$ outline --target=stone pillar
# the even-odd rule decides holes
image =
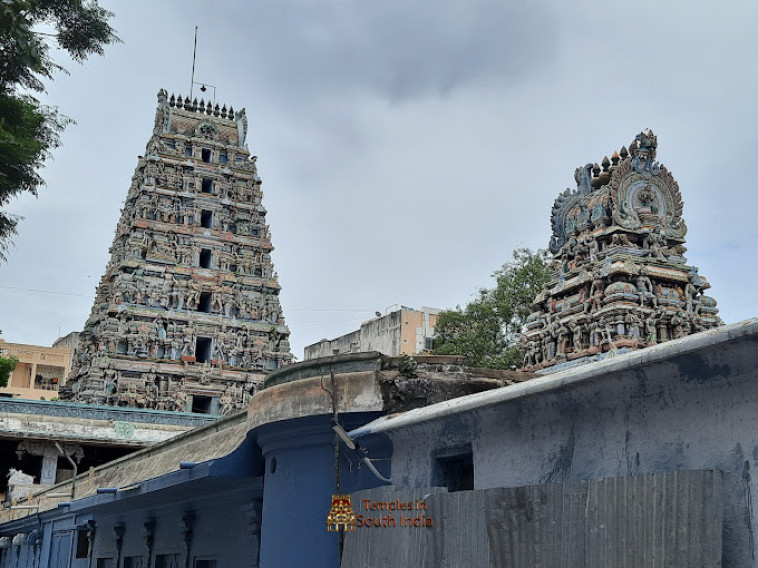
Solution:
[[[36,362],[31,364],[31,371],[29,383],[28,388],[34,388],[36,375],[37,373],[37,364]]]
[[[42,455],[42,466],[40,478],[40,485],[54,485],[56,479],[57,465],[59,454],[58,450],[52,442],[46,442]]]

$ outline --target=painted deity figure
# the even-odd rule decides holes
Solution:
[[[668,249],[665,248],[666,241],[657,226],[653,231],[647,234],[644,239],[644,247],[648,250],[650,255],[662,260],[666,259],[664,252]]]
[[[195,332],[193,327],[189,324],[184,327],[183,334],[183,345],[182,356],[193,356],[195,351]]]
[[[676,339],[680,338],[684,336],[683,325],[685,317],[683,312],[679,309],[672,317],[670,322],[671,324],[672,338]]]
[[[571,332],[572,336],[572,341],[574,352],[578,352],[583,349],[582,338],[582,327],[577,320],[573,320],[568,323],[568,327]]]
[[[696,313],[699,307],[698,295],[702,292],[699,286],[695,285],[695,278],[691,275],[690,275],[684,289],[686,311]]]
[[[657,342],[657,322],[655,316],[651,313],[645,320],[644,324],[645,334],[645,341],[652,344]]]
[[[632,339],[639,339],[640,335],[640,326],[641,322],[639,318],[635,312],[631,311],[626,314],[624,319],[626,326],[626,335]]]

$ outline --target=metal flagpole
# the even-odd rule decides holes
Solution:
[[[198,26],[195,26],[194,43],[193,56],[192,71],[191,82],[190,95],[189,97],[191,102],[193,99],[194,76],[195,68],[196,53],[197,41],[197,34]]]

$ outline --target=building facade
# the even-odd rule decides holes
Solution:
[[[248,122],[244,111],[172,95],[160,90],[153,133],[134,173],[110,251],[111,257],[97,290],[92,312],[79,337],[68,382],[60,397],[66,400],[142,408],[224,414],[242,409],[267,372],[291,362],[288,334],[279,300],[280,289],[271,259],[272,246],[255,158],[245,144]]]
[[[7,342],[0,339],[0,355],[17,357],[18,362],[5,388],[0,388],[0,395],[36,400],[57,398],[59,388],[64,385],[71,368],[71,350],[66,347],[48,347]]]
[[[433,350],[433,341],[438,309],[425,307],[414,309],[403,306],[383,316],[378,316],[362,323],[360,329],[331,340],[325,339],[305,347],[304,352],[305,360],[347,353],[377,351],[389,356],[424,354]]]

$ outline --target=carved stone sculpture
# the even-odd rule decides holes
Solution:
[[[217,399],[212,406],[226,412],[242,409],[246,401],[244,390],[229,386],[247,381],[254,385],[261,382],[266,372],[292,361],[285,339],[289,333],[282,319],[278,285],[271,260],[271,247],[256,164],[246,147],[247,118],[244,111],[211,110],[160,91],[153,134],[132,178],[110,250],[111,258],[97,290],[95,301],[75,355],[71,374],[59,397],[65,400],[172,410],[192,410],[195,395]],[[259,259],[257,274],[249,269],[253,259]],[[276,335],[272,335],[271,319],[275,319]],[[220,364],[208,368],[211,358]]]
[[[632,144],[602,161],[602,166],[589,164],[575,171],[576,190],[567,189],[556,199],[551,218],[553,232],[549,247],[553,257],[551,281],[535,301],[536,311],[527,319],[525,335],[525,369],[536,371],[602,357],[607,352],[620,352],[674,339],[721,324],[715,299],[702,295],[711,285],[683,258],[687,228],[682,217],[683,203],[677,183],[667,169],[656,161],[658,142],[651,130],[638,134]]]

